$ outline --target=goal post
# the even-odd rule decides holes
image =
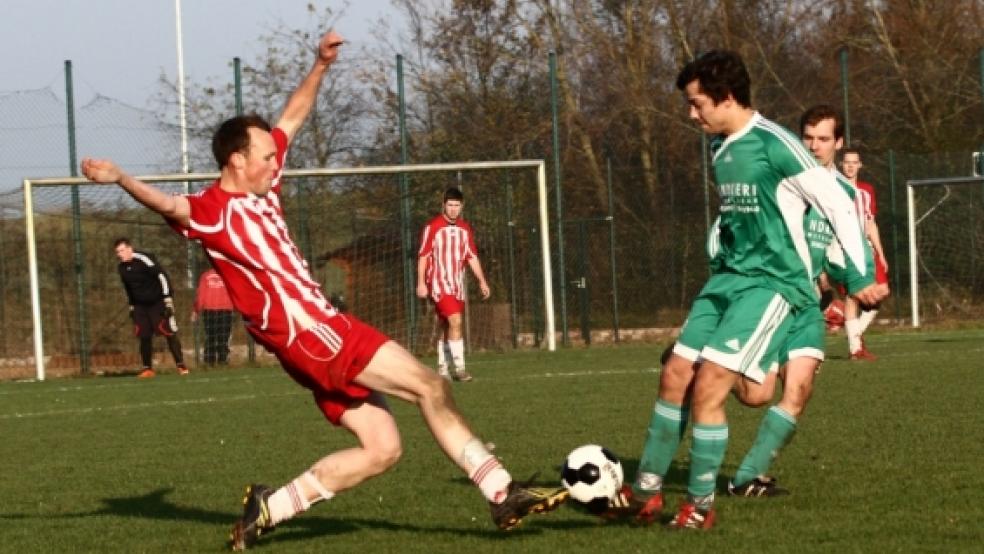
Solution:
[[[940,313],[949,316],[966,314],[972,317],[984,316],[984,261],[980,254],[984,241],[984,188],[973,185],[984,185],[984,176],[907,180],[906,184],[909,252],[910,295],[912,327],[919,327],[925,314],[920,310],[921,305],[932,306]]]
[[[353,312],[398,340],[412,342],[426,318],[415,318],[416,302],[401,297],[411,279],[416,279],[416,247],[424,218],[440,213],[441,191],[453,184],[465,190],[465,216],[476,228],[479,254],[488,279],[493,283],[493,306],[470,301],[467,312],[483,310],[471,327],[482,328],[493,322],[511,321],[514,346],[521,334],[523,344],[543,344],[550,351],[557,349],[545,166],[544,160],[497,161],[285,170],[282,200],[293,238],[307,259],[313,276],[323,285],[326,296],[335,295],[353,307]],[[64,283],[67,261],[53,271],[45,270],[46,259],[58,259],[61,246],[38,235],[40,224],[48,235],[64,233],[64,191],[73,185],[86,192],[108,187],[115,191],[83,202],[84,209],[99,213],[98,219],[85,228],[91,241],[111,242],[113,233],[157,233],[168,238],[145,237],[134,244],[139,250],[148,241],[147,249],[156,254],[178,251],[175,240],[184,241],[146,208],[139,206],[115,185],[100,185],[79,177],[24,179],[23,185],[34,364],[37,380],[45,380],[46,370],[45,325],[51,323],[44,311],[68,312],[73,308],[66,302],[42,298],[43,280],[54,280],[53,288]],[[105,289],[98,305],[84,309],[101,313],[125,304],[122,289],[112,278],[116,263],[105,244],[99,244],[99,257],[88,255],[89,263],[101,264],[95,276],[85,275]],[[191,191],[200,190],[219,177],[218,172],[144,175],[136,178],[174,194],[183,193],[185,182],[197,185]],[[193,264],[183,254],[164,264],[175,282]],[[365,312],[375,314],[399,315],[410,322],[380,324]],[[393,175],[416,179],[409,193],[394,185]],[[410,218],[396,214],[391,205],[412,203],[415,208]],[[46,200],[48,208],[40,208],[36,195],[45,190],[59,191]],[[58,313],[60,327],[72,327],[71,332],[85,332],[61,321],[72,316]],[[517,256],[514,251],[517,232],[525,239]],[[39,213],[46,209],[54,214],[39,222]],[[334,293],[323,279],[331,279],[340,292]],[[374,292],[367,293],[357,285],[371,283]],[[413,264],[412,273],[391,268]],[[395,226],[402,231],[403,241],[393,237]],[[342,298],[345,290],[354,291],[355,298]],[[367,297],[385,293],[391,296],[381,300]],[[39,239],[47,250],[39,257]],[[185,290],[184,305],[193,294]],[[408,253],[406,237],[411,236]],[[349,199],[360,204],[347,205]]]

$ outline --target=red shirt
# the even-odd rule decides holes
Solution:
[[[233,305],[223,281],[217,272],[213,269],[209,269],[200,276],[194,306],[194,310],[197,314],[203,310],[216,310],[229,311],[233,310]]]
[[[428,288],[434,301],[439,301],[442,296],[449,295],[464,300],[463,276],[465,263],[477,254],[474,238],[474,233],[470,225],[460,217],[452,224],[441,214],[432,219],[423,229],[418,257],[428,259],[425,277]]]
[[[289,235],[280,200],[282,170],[288,147],[288,138],[280,128],[274,128],[272,134],[277,147],[277,159],[280,169],[274,178],[270,192],[263,197],[249,193],[230,193],[221,189],[218,180],[202,191],[186,196],[191,208],[189,226],[185,229],[172,220],[171,225],[188,238],[200,242],[212,265],[224,281],[235,309],[244,316],[247,330],[262,344],[273,352],[279,352],[294,342],[299,333],[335,316],[337,312],[326,299],[319,285],[310,274],[307,263]]]
[[[859,192],[858,199],[859,214],[863,214],[865,220],[873,220],[877,214],[877,210],[874,187],[869,183],[858,180],[856,186]]]

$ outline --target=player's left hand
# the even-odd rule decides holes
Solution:
[[[164,315],[167,319],[174,315],[174,306],[172,298],[169,297],[164,299]]]
[[[332,30],[325,34],[319,43],[318,60],[326,64],[332,64],[337,59],[338,53],[338,47],[344,43],[343,37],[339,34]]]
[[[100,183],[115,183],[120,181],[122,177],[122,171],[110,160],[100,160],[84,157],[80,165],[83,175],[92,181]]]
[[[876,305],[882,300],[888,296],[888,288],[886,285],[872,284],[856,292],[852,295],[863,305],[872,306]]]
[[[490,288],[487,283],[483,282],[479,285],[480,290],[483,300],[487,300],[490,296],[491,293]]]

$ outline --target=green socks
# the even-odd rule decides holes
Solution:
[[[728,441],[728,425],[726,424],[712,425],[695,424],[693,428],[693,440],[690,452],[690,476],[688,486],[688,492],[692,498],[708,497],[712,498],[716,487],[717,476],[724,457]]]
[[[766,473],[772,461],[776,456],[781,448],[789,441],[796,429],[796,419],[792,416],[777,406],[772,406],[766,413],[760,425],[755,441],[741,463],[733,481],[736,486],[743,485],[758,476]]]
[[[678,448],[688,421],[689,411],[678,406],[657,399],[656,405],[647,430],[647,437],[644,447],[635,483],[633,487],[635,492],[650,495],[660,490],[663,478],[667,472]]]

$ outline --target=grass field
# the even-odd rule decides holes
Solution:
[[[984,410],[980,405],[984,386],[984,330],[880,334],[868,338],[869,347],[883,357],[876,363],[848,363],[842,337],[833,340],[810,406],[796,436],[771,470],[793,494],[779,499],[719,499],[719,525],[709,533],[671,533],[662,529],[603,523],[570,507],[528,519],[516,532],[494,530],[483,498],[437,449],[413,407],[394,401],[392,406],[403,431],[404,457],[393,470],[282,525],[258,545],[258,552],[815,552],[980,552],[984,546]],[[222,550],[229,526],[239,516],[242,487],[251,480],[280,486],[325,453],[353,442],[348,435],[324,422],[307,395],[276,367],[163,376],[147,383],[133,378],[100,378],[0,384],[0,552],[216,552]],[[658,382],[656,360],[663,345],[627,345],[574,350],[471,356],[474,383],[454,385],[457,402],[482,437],[497,443],[497,452],[517,479],[540,471],[539,482],[558,482],[558,466],[571,448],[596,441],[620,454],[630,479],[634,472]],[[731,439],[722,478],[732,475],[764,412],[730,404]],[[667,518],[683,496],[688,443],[683,444],[669,477]]]

